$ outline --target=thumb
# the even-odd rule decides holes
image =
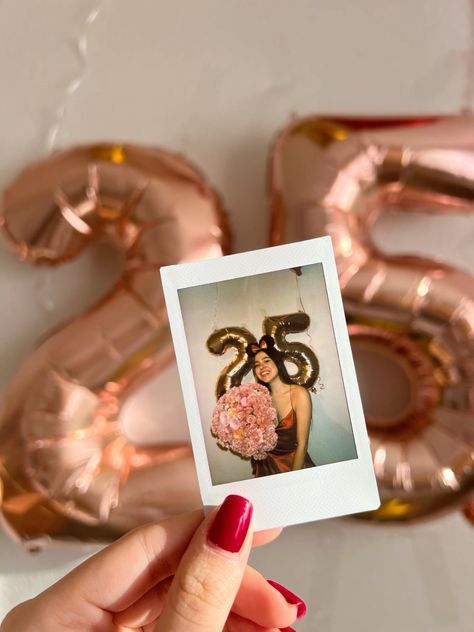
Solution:
[[[252,542],[250,525],[252,514],[252,505],[247,499],[236,495],[229,495],[216,513],[212,512],[196,531],[179,565],[169,591],[166,605],[155,628],[155,632],[221,632],[224,626],[242,580]]]

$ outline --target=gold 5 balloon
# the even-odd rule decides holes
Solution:
[[[123,252],[125,262],[120,280],[99,303],[54,332],[27,357],[3,395],[0,410],[0,503],[3,522],[8,531],[32,549],[45,537],[85,540],[108,540],[141,523],[195,507],[200,503],[189,445],[163,443],[146,449],[126,441],[119,423],[119,410],[137,387],[172,362],[173,353],[159,277],[160,266],[230,253],[230,228],[219,198],[200,172],[184,158],[160,149],[130,145],[100,144],[60,152],[26,169],[4,190],[0,208],[0,231],[19,258],[37,265],[59,265],[79,255],[94,239],[112,239]],[[382,503],[381,508],[366,517],[379,520],[408,520],[420,518],[467,503],[473,488],[474,406],[474,277],[431,258],[387,255],[375,247],[370,228],[387,208],[445,213],[474,211],[474,122],[466,116],[440,120],[330,120],[312,116],[292,121],[276,138],[269,160],[269,195],[272,245],[329,234],[333,241],[356,365],[376,359],[375,366],[396,368],[406,384],[403,398],[393,402],[389,378],[375,403],[370,388],[361,389]],[[310,388],[320,372],[317,358],[306,345],[287,341],[285,335],[306,330],[305,313],[269,317],[262,325],[299,371],[299,380]],[[233,347],[237,355],[217,380],[217,395],[240,382],[248,367],[238,352],[254,339],[246,329],[231,327],[211,333],[207,348],[218,355]]]

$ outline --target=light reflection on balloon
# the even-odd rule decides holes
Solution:
[[[403,369],[411,391],[403,410],[392,416],[367,416],[376,473],[384,503],[370,517],[399,520],[414,518],[447,508],[471,493],[474,481],[474,279],[469,273],[427,257],[387,255],[374,244],[370,230],[381,213],[392,207],[408,212],[447,213],[474,212],[474,122],[470,115],[442,120],[327,120],[311,116],[291,122],[276,138],[270,166],[271,244],[279,244],[328,234],[332,237],[354,354],[377,348],[382,355],[387,354]],[[369,408],[370,392],[361,392]]]
[[[120,281],[99,303],[49,335],[23,363],[3,397],[0,409],[0,463],[2,520],[9,531],[33,547],[44,536],[84,539],[109,539],[143,522],[154,520],[200,505],[191,447],[183,443],[166,443],[144,448],[126,441],[117,418],[125,401],[142,383],[165,368],[174,358],[159,274],[160,266],[219,255],[229,250],[230,230],[218,197],[201,175],[185,158],[159,149],[129,145],[87,145],[57,154],[24,170],[4,191],[0,217],[1,232],[19,258],[36,264],[57,265],[74,258],[95,239],[111,239],[124,254],[125,262]],[[163,390],[159,397],[168,398],[170,394]]]
[[[297,369],[296,373],[291,374],[292,379],[298,384],[308,389],[313,387],[319,375],[319,362],[313,350],[307,345],[301,342],[287,340],[285,336],[295,333],[300,333],[307,330],[310,324],[310,317],[304,312],[293,313],[266,317],[263,324],[263,330],[265,334],[272,336],[275,340],[276,346],[282,353],[284,360],[292,363]]]

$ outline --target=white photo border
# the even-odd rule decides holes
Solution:
[[[239,494],[251,500],[254,506],[253,529],[258,530],[284,526],[376,509],[380,504],[368,438],[346,323],[330,236],[309,240],[211,259],[161,268],[161,277],[183,394],[202,501],[206,510],[220,504],[228,494]],[[303,469],[282,474],[213,485],[205,446],[204,433],[178,293],[180,289],[310,265],[322,263],[330,312],[357,455],[354,459]]]

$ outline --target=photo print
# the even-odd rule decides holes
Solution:
[[[275,499],[295,487],[298,499],[306,487],[312,496],[332,469],[334,477],[331,487],[335,494],[339,473],[363,468],[368,475],[372,508],[378,502],[367,439],[329,239],[324,238],[206,261],[164,268],[162,274],[201,489],[209,489],[210,494],[203,493],[204,504],[211,506],[212,490],[245,495],[262,500],[269,489]],[[272,526],[304,521],[297,510]]]

